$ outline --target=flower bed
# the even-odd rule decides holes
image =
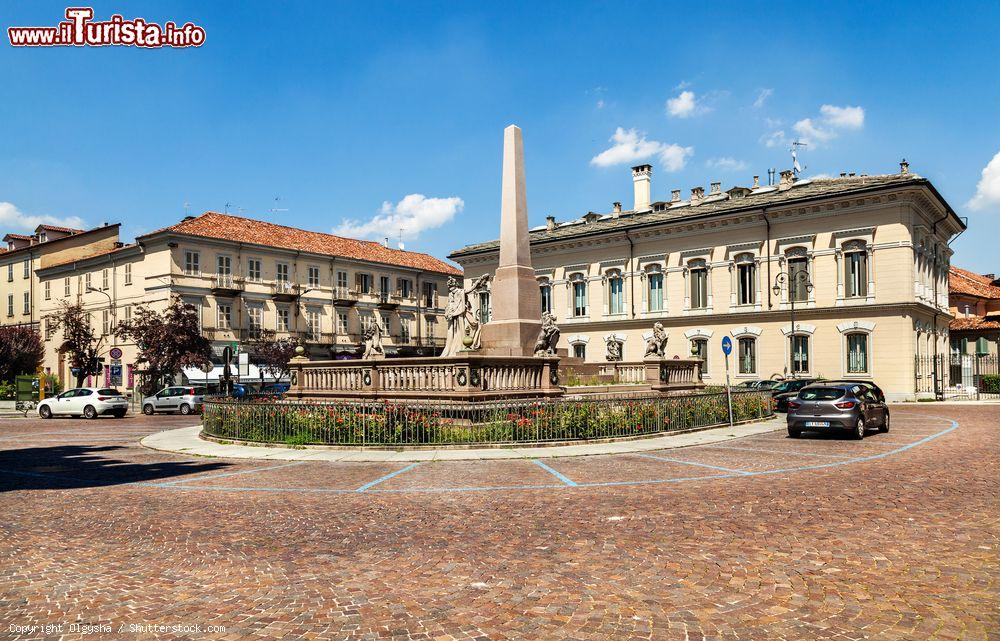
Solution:
[[[203,430],[206,435],[220,439],[296,445],[313,444],[367,446],[452,445],[537,443],[631,437],[726,424],[728,420],[726,394],[713,393],[676,396],[615,397],[472,403],[419,402],[289,402],[260,399],[237,401],[226,399],[207,399],[204,407]],[[734,421],[740,422],[772,416],[769,394],[751,391],[732,393]]]

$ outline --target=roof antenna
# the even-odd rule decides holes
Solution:
[[[269,212],[273,213],[286,212],[290,210],[287,208],[278,208],[277,206],[280,200],[280,196],[275,196],[274,200],[276,206],[268,210]]]
[[[183,206],[183,207],[185,211],[185,218],[189,217],[190,203],[186,201],[185,202]]]
[[[791,143],[792,146],[789,151],[791,152],[793,163],[793,173],[797,176],[802,173],[804,168],[800,166],[797,157],[797,151],[798,147],[808,147],[807,143],[796,140]]]
[[[404,228],[401,226],[399,229],[399,234],[398,249],[400,250],[404,250],[405,248],[403,240],[403,234]]]
[[[225,204],[225,208],[224,210],[227,215],[229,212],[230,202],[227,201]]]

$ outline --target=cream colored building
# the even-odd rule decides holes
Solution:
[[[106,339],[101,351],[105,359],[105,373],[97,378],[101,383],[112,377],[110,351],[121,348],[121,385],[129,389],[134,382],[136,346],[122,343],[109,332],[118,321],[129,318],[140,303],[162,310],[174,294],[198,308],[203,334],[212,341],[217,358],[225,346],[246,344],[260,329],[274,330],[278,338],[295,337],[304,344],[311,359],[356,356],[364,328],[378,317],[387,333],[384,342],[388,355],[429,355],[441,351],[445,327],[442,316],[448,276],[462,277],[458,269],[429,255],[389,248],[378,243],[344,238],[220,213],[208,212],[138,238],[136,243],[49,265],[37,270],[38,286],[44,293],[38,306],[41,317],[58,309],[61,300],[82,301]],[[68,381],[69,366],[56,350],[60,338],[42,324],[47,347],[45,367]]]
[[[729,369],[733,382],[789,375],[876,380],[892,399],[911,399],[917,394],[915,358],[948,350],[948,241],[965,227],[929,181],[911,173],[905,161],[897,174],[873,176],[851,174],[829,179],[796,180],[792,172],[782,172],[778,184],[723,188],[714,182],[707,193],[698,186],[684,199],[676,189],[668,200],[651,199],[651,166],[633,167],[634,207],[625,211],[615,202],[611,211],[560,222],[549,216],[546,226],[531,230],[532,259],[544,308],[554,313],[561,330],[560,350],[591,363],[606,362],[612,341],[625,361],[640,361],[654,322],[661,322],[668,332],[667,355],[685,356],[695,351],[705,359],[705,382],[723,384],[727,370],[720,340],[728,335],[734,344]],[[467,246],[449,256],[465,269],[466,283],[497,266],[497,241]],[[481,314],[489,315],[487,291],[481,297]],[[801,284],[789,287],[788,275]],[[790,326],[793,302],[796,327]]]
[[[118,240],[118,225],[107,225],[89,230],[81,230],[42,224],[38,226],[32,234],[7,233],[3,239],[4,245],[0,252],[0,325],[27,325],[37,328],[41,317],[40,303],[45,293],[40,286],[36,272],[40,269],[75,258],[114,249]]]

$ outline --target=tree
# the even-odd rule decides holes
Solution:
[[[51,331],[62,330],[63,340],[58,350],[68,357],[70,367],[76,370],[76,387],[82,387],[86,376],[97,374],[100,370],[100,364],[98,357],[104,338],[95,333],[92,326],[90,314],[78,303],[72,304],[63,300],[61,309],[48,316]]]
[[[259,330],[256,334],[248,343],[248,351],[251,361],[264,373],[276,379],[289,375],[289,360],[295,356],[295,350],[298,345],[297,340],[290,338],[276,339],[274,330]]]
[[[140,391],[144,394],[155,392],[163,380],[176,374],[184,367],[199,367],[210,361],[212,343],[201,334],[197,310],[194,306],[183,302],[175,294],[162,314],[142,304],[135,309],[130,319],[120,322],[115,330],[116,335],[125,340],[130,340],[135,343],[139,351],[136,362],[145,365],[147,376],[140,386]]]
[[[44,346],[39,332],[33,328],[24,325],[0,326],[0,382],[13,380],[15,376],[23,374],[34,374],[40,369],[44,354]]]

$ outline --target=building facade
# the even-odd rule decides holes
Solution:
[[[315,359],[357,356],[365,328],[378,320],[386,332],[384,342],[388,355],[430,355],[440,351],[444,336],[443,305],[449,276],[462,277],[458,269],[429,255],[388,248],[378,243],[344,238],[220,213],[208,212],[138,238],[134,243],[51,264],[36,271],[41,297],[39,308],[46,348],[45,369],[71,381],[68,363],[57,350],[62,337],[48,328],[43,317],[56,311],[64,300],[83,303],[103,337],[104,373],[96,377],[99,382],[133,388],[138,367],[136,347],[113,336],[112,327],[130,317],[139,304],[163,310],[174,294],[197,308],[203,334],[212,341],[217,363],[225,346],[240,347],[264,330],[273,330],[278,338],[295,338],[305,346],[309,357]],[[119,359],[109,357],[115,347],[123,353]]]
[[[41,317],[40,305],[45,292],[37,278],[37,270],[80,257],[111,250],[117,246],[119,225],[107,225],[89,230],[74,229],[43,224],[38,226],[32,234],[7,233],[3,238],[4,246],[0,251],[0,325],[27,325],[38,329]]]
[[[1000,351],[1000,282],[994,274],[978,274],[952,266],[949,273],[949,306],[953,319],[950,324],[950,335],[951,353],[956,354],[996,357]]]
[[[724,383],[727,364],[720,346],[723,335],[731,337],[734,346],[728,369],[733,382],[792,375],[876,380],[893,399],[910,399],[918,394],[916,356],[947,351],[949,320],[947,277],[951,252],[947,242],[965,227],[928,180],[911,173],[904,161],[898,174],[874,176],[846,174],[830,179],[796,180],[792,172],[783,172],[777,185],[734,187],[726,191],[713,182],[708,193],[696,186],[685,200],[676,189],[669,200],[651,201],[651,166],[633,167],[635,207],[626,211],[616,202],[610,213],[594,213],[559,224],[553,217],[531,232],[531,249],[543,310],[554,313],[562,331],[560,352],[593,363],[619,357],[628,362],[641,360],[654,323],[661,322],[668,332],[667,355],[703,357],[705,381]],[[495,241],[465,247],[449,256],[464,268],[467,282],[496,268],[499,244]],[[489,317],[489,291],[480,293],[481,316]]]

